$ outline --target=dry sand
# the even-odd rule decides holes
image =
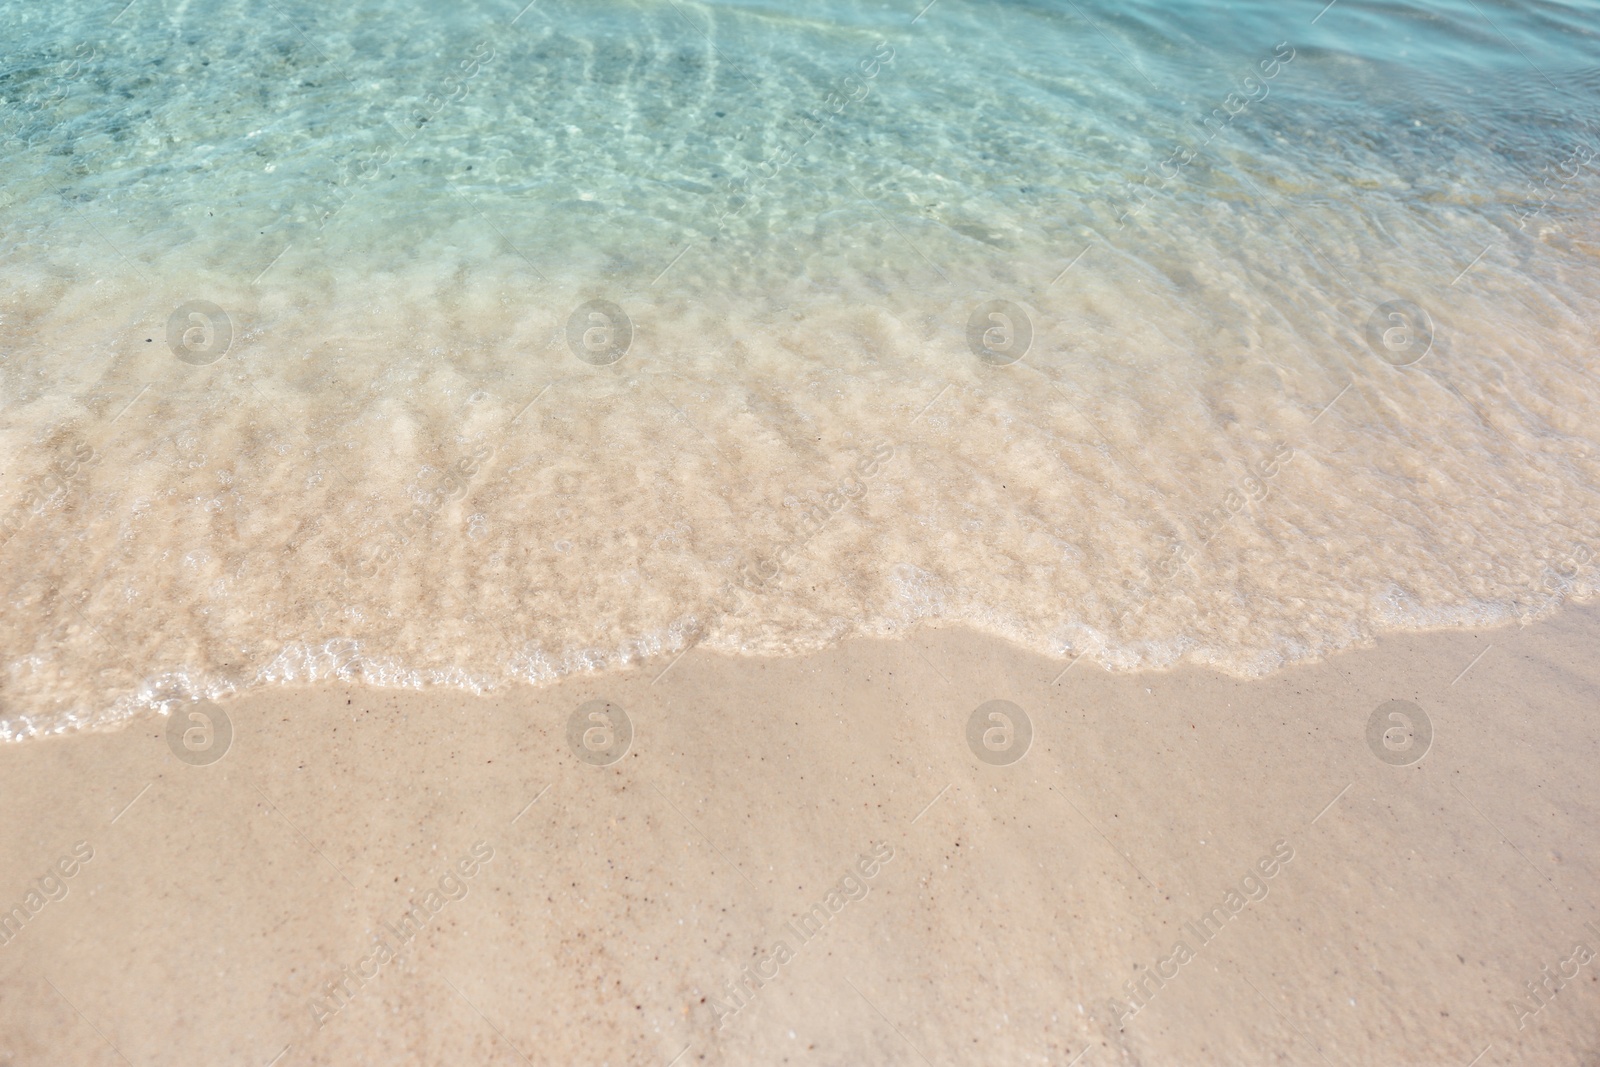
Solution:
[[[50,739],[0,748],[0,905],[43,903],[0,949],[0,1064],[599,1064],[684,1067],[691,1064],[1421,1064],[1594,1063],[1600,1055],[1600,946],[1596,607],[1572,607],[1528,628],[1412,635],[1248,683],[1196,670],[1113,676],[1085,662],[1070,668],[964,631],[928,630],[901,641],[858,641],[806,659],[728,659],[695,650],[677,662],[493,696],[326,688],[261,694],[224,705],[234,736],[220,761],[196,767],[175,759],[159,716],[117,732]],[[1035,730],[1027,755],[1006,767],[981,763],[965,740],[971,712],[990,699],[1014,700]],[[574,708],[600,697],[623,707],[635,731],[626,755],[609,766],[580,761],[566,730]],[[1383,763],[1366,742],[1369,716],[1391,699],[1416,702],[1434,731],[1426,757],[1406,766]],[[748,965],[769,976],[736,1013],[728,988]],[[428,923],[408,941],[391,931],[415,901]],[[1143,1007],[1131,1015],[1127,982],[1144,976]],[[808,938],[790,925],[821,904]],[[1194,925],[1222,905],[1208,940]]]

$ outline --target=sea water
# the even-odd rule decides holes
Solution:
[[[1197,663],[1248,677],[1402,630],[1534,618],[1594,589],[1600,518],[1595,324],[1600,321],[1599,3],[1550,0],[1246,0],[1071,0],[358,2],[151,0],[112,4],[0,2],[0,258],[0,738],[114,723],[171,701],[320,679],[479,689],[672,658],[694,645],[725,653],[797,654],[849,638],[960,624],[1117,670]]]

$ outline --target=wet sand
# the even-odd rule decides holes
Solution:
[[[1586,1062],[1600,1051],[1597,785],[1600,608],[1574,605],[1529,627],[1385,637],[1376,646],[1248,682],[1195,669],[1123,675],[1056,662],[962,630],[924,630],[900,641],[858,640],[808,658],[727,658],[706,652],[490,697],[341,687],[278,691],[223,704],[233,737],[218,761],[167,742],[168,719],[0,747],[0,904],[23,906],[0,946],[0,1064],[676,1064],[1479,1064]],[[1397,732],[1369,746],[1369,718],[1389,700],[1412,701],[1432,729]],[[989,700],[1013,701],[1031,724],[1032,742],[1015,762],[1021,719],[968,721]],[[590,700],[610,701],[615,710],[568,730],[574,712]]]

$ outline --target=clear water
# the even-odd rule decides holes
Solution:
[[[1168,2],[702,3],[656,0],[424,5],[136,0],[126,8],[0,0],[0,210],[5,291],[0,301],[0,737],[114,723],[160,701],[326,677],[481,688],[672,657],[688,646],[780,655],[933,623],[971,625],[1053,654],[1130,669],[1190,661],[1254,675],[1398,630],[1531,618],[1592,590],[1600,514],[1596,457],[1600,5],[1593,2]]]

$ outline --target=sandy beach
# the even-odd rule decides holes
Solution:
[[[212,763],[223,728],[169,743],[168,719],[0,748],[5,903],[40,906],[0,947],[0,1063],[493,1064],[1493,1064],[1586,1062],[1600,1047],[1595,839],[1599,610],[1581,605],[1528,627],[1409,635],[1250,682],[1193,669],[1123,674],[1050,660],[959,630],[927,630],[897,641],[859,640],[811,657],[772,659],[704,653],[486,698],[444,693],[309,687],[219,704],[232,736]],[[1368,723],[1391,700],[1422,710],[1415,722]],[[991,700],[1014,703],[1001,720],[968,721]]]
[[[0,1067],[566,1067],[1398,1067],[1600,1066],[1600,344],[1600,27],[1595,0],[992,0],[468,0],[464,3],[0,2]]]

